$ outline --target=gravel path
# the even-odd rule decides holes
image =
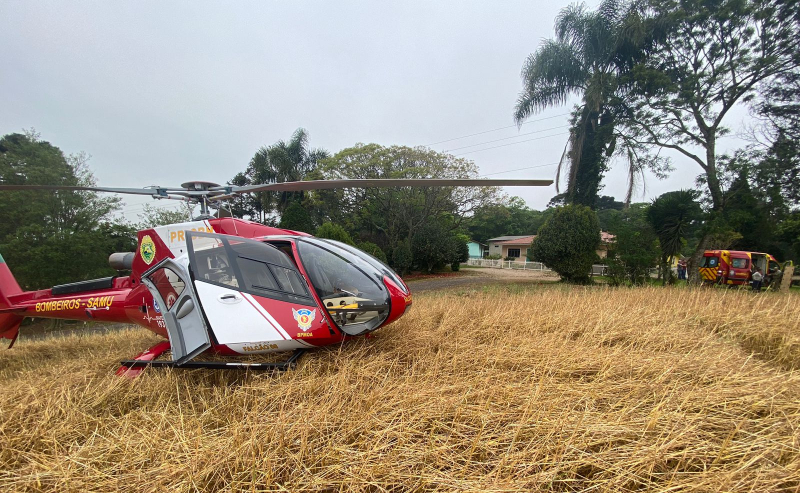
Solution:
[[[558,276],[549,272],[515,270],[509,269],[478,268],[470,268],[460,271],[464,273],[458,276],[426,279],[412,280],[408,282],[409,287],[413,293],[470,287],[480,287],[492,284],[541,283],[558,281]]]

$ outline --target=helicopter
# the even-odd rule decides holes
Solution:
[[[289,370],[306,350],[328,346],[369,334],[401,318],[412,305],[412,293],[404,281],[389,266],[362,250],[334,240],[318,238],[303,232],[267,226],[250,220],[209,214],[209,207],[241,194],[265,191],[289,192],[332,189],[386,187],[517,186],[549,186],[552,180],[486,179],[348,179],[287,182],[242,186],[223,185],[202,181],[185,182],[179,187],[114,188],[90,186],[0,185],[0,191],[27,190],[72,190],[141,195],[186,201],[200,206],[200,215],[191,221],[138,230],[136,251],[110,254],[110,267],[130,274],[69,283],[35,291],[23,291],[0,254],[0,339],[10,339],[9,349],[14,346],[24,317],[137,324],[167,339],[123,362],[116,374],[135,378],[146,367],[276,370]],[[224,357],[293,351],[289,359],[276,363],[201,361],[194,358],[207,351]],[[172,359],[157,359],[170,350]]]

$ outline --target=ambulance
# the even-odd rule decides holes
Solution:
[[[767,281],[772,273],[780,269],[780,265],[773,255],[767,253],[727,250],[706,250],[698,268],[702,283],[732,285],[745,285],[750,283],[752,272],[759,268]]]

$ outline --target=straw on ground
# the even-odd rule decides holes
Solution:
[[[305,355],[296,370],[278,376],[210,371],[148,370],[134,382],[112,376],[115,364],[159,340],[142,329],[105,335],[20,342],[13,350],[0,352],[0,491],[408,491],[797,491],[800,487],[800,364],[800,296],[792,294],[759,295],[724,290],[539,287],[528,289],[518,287],[419,295],[407,317],[377,333],[376,337]]]

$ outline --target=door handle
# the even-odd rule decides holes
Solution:
[[[240,302],[242,298],[236,294],[230,293],[225,293],[218,296],[218,300],[222,303],[231,304]]]

